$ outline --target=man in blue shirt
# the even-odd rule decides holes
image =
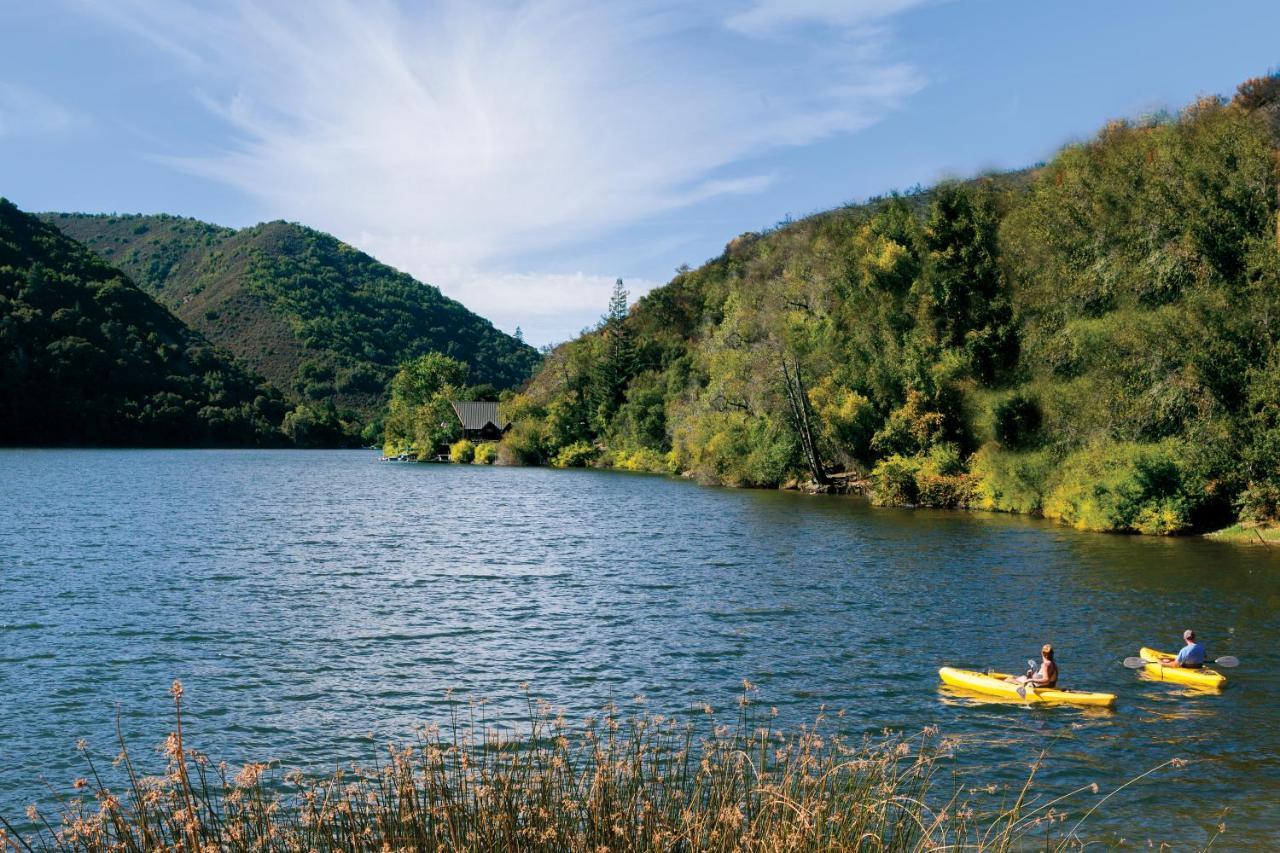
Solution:
[[[1185,645],[1174,659],[1166,659],[1162,661],[1165,665],[1175,668],[1186,668],[1197,669],[1203,667],[1206,657],[1204,646],[1197,641],[1194,631],[1187,629],[1183,635]]]

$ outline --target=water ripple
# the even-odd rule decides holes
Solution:
[[[1272,673],[1280,666],[1280,578],[1272,555],[1207,543],[1093,536],[1013,517],[873,509],[858,500],[710,489],[660,477],[478,467],[382,465],[362,452],[0,451],[0,811],[14,813],[43,794],[42,775],[57,787],[82,774],[73,745],[83,736],[98,754],[113,754],[115,716],[144,761],[169,727],[166,687],[176,677],[188,684],[189,736],[203,750],[232,761],[267,758],[321,769],[374,755],[370,738],[408,738],[421,723],[442,722],[467,694],[486,697],[485,718],[510,726],[524,715],[523,682],[577,719],[641,693],[651,709],[679,712],[705,701],[730,714],[743,678],[759,685],[759,702],[779,708],[779,724],[807,721],[824,705],[851,734],[938,725],[957,745],[959,763],[1001,785],[1021,782],[1029,758],[1049,750],[1043,780],[1064,790],[1097,781],[1104,791],[1175,755],[1199,760],[1194,772],[1128,791],[1090,820],[1105,839],[1169,838],[1171,832],[1209,832],[1199,813],[1230,806],[1228,844],[1265,846],[1279,839],[1280,763],[1273,749],[1280,699]],[[1115,713],[983,703],[938,687],[940,664],[1016,667],[1047,638],[1057,644],[1066,680],[1121,694]],[[1140,644],[1167,643],[1190,622],[1223,653],[1246,660],[1226,694],[1208,697],[1140,680],[1117,663]]]

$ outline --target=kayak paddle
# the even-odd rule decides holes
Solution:
[[[1238,666],[1240,662],[1238,658],[1234,656],[1223,656],[1211,661],[1206,661],[1206,665],[1210,664],[1225,668],[1232,668]],[[1124,667],[1134,669],[1141,668],[1150,664],[1160,664],[1160,661],[1149,661],[1142,658],[1134,656],[1135,657],[1126,657],[1123,662]]]
[[[1025,699],[1027,695],[1029,689],[1034,697],[1036,687],[1034,683],[1030,681],[1026,681],[1019,685],[1016,691],[1020,699]],[[1029,668],[1026,678],[1030,679],[1033,673],[1037,667],[1035,661],[1028,659],[1027,663]]]

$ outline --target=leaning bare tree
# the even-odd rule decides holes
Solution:
[[[813,425],[814,419],[807,391],[805,387],[800,363],[798,358],[788,355],[784,348],[779,347],[779,359],[782,371],[784,388],[790,408],[792,422],[800,439],[811,475],[818,485],[828,485],[830,481],[820,455]]]

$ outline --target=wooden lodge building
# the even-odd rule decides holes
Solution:
[[[510,422],[503,419],[499,413],[499,403],[493,402],[451,401],[451,407],[462,428],[462,438],[475,442],[488,442],[500,440],[510,426]],[[436,459],[447,461],[450,447],[447,443],[436,448]]]
[[[472,402],[454,401],[450,403],[463,429],[463,438],[473,441],[498,441],[511,424],[500,417],[498,402]]]

